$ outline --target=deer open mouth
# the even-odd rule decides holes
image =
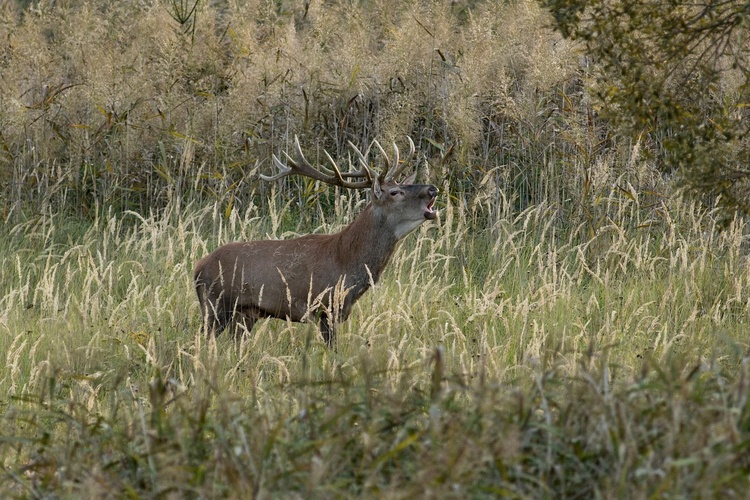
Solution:
[[[436,197],[432,197],[428,204],[426,205],[424,215],[425,219],[431,220],[436,218],[437,216],[437,212],[434,208],[434,204],[436,200]]]

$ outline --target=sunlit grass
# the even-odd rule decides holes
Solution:
[[[402,244],[379,284],[357,303],[349,321],[342,326],[335,351],[325,347],[313,325],[265,319],[237,343],[225,335],[213,340],[199,335],[200,317],[190,278],[194,261],[220,244],[234,239],[279,236],[278,216],[232,213],[227,220],[221,207],[169,209],[155,216],[103,213],[87,228],[58,216],[3,231],[0,241],[7,254],[2,273],[0,344],[5,360],[0,376],[3,398],[2,457],[7,472],[3,484],[8,493],[33,495],[49,491],[82,492],[95,485],[145,492],[175,491],[205,495],[296,491],[300,494],[418,493],[547,495],[578,492],[620,495],[636,477],[644,493],[660,488],[687,491],[700,483],[708,492],[729,491],[748,482],[740,452],[746,448],[748,270],[743,250],[747,243],[746,228],[739,223],[722,233],[712,231],[711,216],[684,206],[663,206],[660,220],[642,227],[631,222],[642,215],[636,201],[624,199],[607,226],[588,239],[586,229],[559,225],[554,207],[539,206],[513,216],[510,211],[477,232],[467,222],[479,215],[447,203],[437,224],[425,225]],[[335,215],[316,230],[333,230],[347,220]],[[336,209],[340,214],[357,212],[353,206]]]

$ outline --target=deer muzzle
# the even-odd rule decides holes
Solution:
[[[437,212],[434,208],[434,204],[438,193],[438,189],[434,186],[428,186],[427,193],[429,200],[425,207],[424,215],[425,219],[432,220],[437,217]]]

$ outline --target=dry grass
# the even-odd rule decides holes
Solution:
[[[6,358],[0,373],[0,493],[16,497],[141,496],[206,497],[555,497],[740,496],[748,487],[748,315],[750,308],[747,227],[742,219],[718,233],[712,211],[681,203],[651,164],[648,144],[612,136],[591,106],[575,50],[550,33],[543,13],[532,0],[435,2],[398,0],[303,2],[279,1],[200,2],[194,32],[177,25],[162,2],[70,1],[0,6],[0,255],[0,350]],[[320,158],[324,147],[344,162],[347,144],[414,136],[432,182],[441,187],[439,223],[424,226],[402,245],[379,285],[358,302],[333,351],[324,347],[314,326],[264,320],[239,343],[199,336],[199,313],[190,278],[194,261],[223,242],[337,230],[363,208],[364,198],[306,182],[260,186],[255,175],[299,132],[308,158]]]
[[[0,239],[9,264],[2,269],[1,346],[7,357],[0,384],[5,395],[1,450],[6,472],[2,488],[15,495],[120,491],[151,495],[170,492],[208,496],[230,494],[395,495],[638,496],[660,491],[728,494],[747,486],[747,344],[748,280],[745,227],[739,223],[721,235],[711,230],[712,215],[663,203],[657,221],[638,220],[651,212],[613,190],[614,218],[591,239],[584,224],[566,233],[557,227],[558,210],[543,205],[513,216],[512,203],[502,202],[498,220],[482,231],[468,229],[483,214],[446,203],[440,223],[420,230],[402,247],[381,284],[361,300],[340,335],[336,352],[325,348],[313,326],[264,320],[237,346],[229,338],[207,339],[198,334],[199,314],[189,278],[192,262],[222,241],[282,235],[280,220],[233,212],[227,220],[220,208],[169,210],[157,216],[103,213],[90,228],[56,216],[6,231]],[[336,217],[317,230],[331,230],[343,221]],[[356,212],[353,200],[339,207],[342,213]]]
[[[2,81],[0,92],[0,180],[5,198],[2,210],[4,220],[22,211],[66,210],[80,216],[90,216],[100,204],[146,212],[153,206],[164,207],[178,197],[199,197],[225,203],[258,190],[245,176],[248,170],[288,145],[293,134],[301,135],[306,147],[325,148],[338,156],[345,152],[347,140],[364,145],[375,137],[386,141],[412,134],[436,175],[460,187],[499,165],[508,165],[514,177],[548,167],[550,143],[559,146],[562,158],[578,158],[578,147],[559,131],[574,130],[586,119],[576,78],[577,60],[569,46],[546,29],[547,19],[532,0],[499,7],[494,1],[464,2],[380,1],[355,3],[339,2],[299,2],[285,1],[199,2],[194,34],[187,34],[170,16],[166,1],[137,4],[84,0],[53,3],[39,2],[26,9],[7,7],[0,12]],[[531,201],[541,201],[544,193],[529,193]]]

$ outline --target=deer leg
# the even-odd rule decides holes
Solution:
[[[264,316],[258,309],[251,307],[246,307],[236,311],[234,319],[234,336],[236,342],[240,337],[243,333],[249,333],[258,319]]]
[[[201,314],[201,332],[207,335],[207,336],[217,329],[217,319],[215,313],[215,309],[210,302],[207,296],[207,288],[205,283],[201,282],[199,278],[196,278],[196,291],[199,302]]]
[[[324,340],[329,347],[334,347],[335,333],[335,325],[337,325],[348,319],[351,312],[354,301],[347,298],[340,309],[331,311],[330,312],[322,311],[320,313],[319,327]]]
[[[203,332],[208,336],[212,335],[217,336],[226,328],[230,320],[230,316],[221,305],[221,300],[216,303],[207,300],[205,301],[201,301],[201,309],[203,317]]]
[[[203,332],[208,336],[213,336],[218,337],[222,331],[226,328],[226,322],[214,316],[210,316],[204,321]]]
[[[328,314],[325,311],[320,314],[319,324],[319,328],[321,332],[323,339],[329,348],[334,346],[335,332]]]
[[[222,293],[217,296],[214,292],[213,286],[208,286],[199,275],[196,278],[196,290],[198,297],[202,318],[202,330],[205,335],[210,336],[218,336],[226,327],[230,321],[231,317],[231,312]]]

